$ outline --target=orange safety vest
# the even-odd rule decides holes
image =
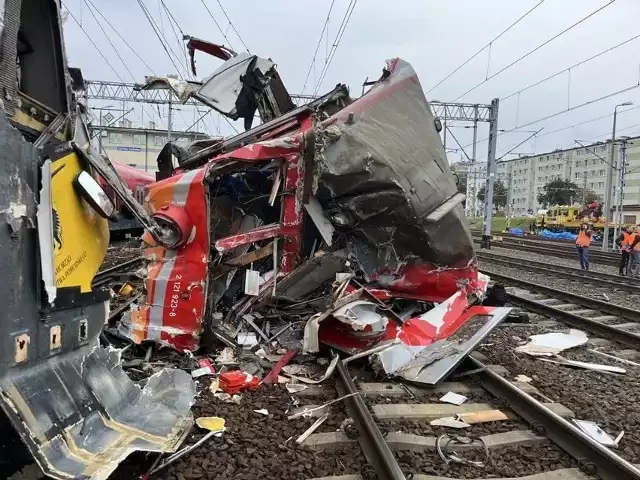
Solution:
[[[592,241],[591,236],[587,235],[586,231],[580,230],[576,241],[576,245],[580,247],[589,247]]]
[[[635,237],[635,234],[630,233],[626,232],[622,232],[623,238],[622,242],[621,243],[621,250],[625,251],[629,251],[631,248],[631,244],[632,244]]]

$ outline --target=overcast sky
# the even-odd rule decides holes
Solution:
[[[365,77],[378,78],[385,59],[399,56],[412,63],[426,92],[541,0],[362,0],[358,1],[320,89],[321,94],[340,82],[349,85],[354,96],[359,94]],[[90,0],[154,71],[150,71],[103,21],[102,25],[135,78],[129,74],[93,18],[87,0],[63,0],[66,5],[110,62],[106,63],[70,16],[65,23],[67,54],[71,64],[82,68],[86,79],[119,80],[109,63],[125,82],[142,81],[145,75],[176,73],[174,67],[135,0]],[[219,0],[251,52],[274,60],[289,92],[300,93],[332,0]],[[602,11],[457,101],[488,104],[492,98],[504,98],[554,73],[640,34],[640,0],[615,0]],[[499,128],[507,130],[640,83],[640,38],[598,58],[505,101],[500,103]],[[429,100],[451,101],[550,38],[605,4],[610,0],[543,0],[542,4],[516,26],[479,55],[449,79],[427,94]],[[544,133],[610,114],[616,104],[632,100],[638,108],[620,107],[618,121],[619,136],[640,134],[640,87],[527,127],[522,130],[545,130],[514,151],[522,153],[542,152],[571,146],[575,140],[590,141],[605,140],[610,134],[612,116],[559,132]],[[227,42],[200,0],[163,0],[186,34],[229,45],[237,51],[245,49],[215,0],[204,0],[227,36]],[[329,24],[320,48],[305,93],[312,92],[350,0],[335,0]],[[182,58],[182,75],[186,69],[183,49],[159,0],[143,0],[175,53]],[[501,135],[498,140],[498,155],[503,154],[531,134],[522,132]],[[198,77],[204,77],[220,64],[217,60],[197,52]],[[210,115],[207,126],[208,132],[234,133],[230,126],[217,115]],[[176,128],[187,128],[196,117],[192,109],[184,107],[175,115]],[[161,125],[166,126],[166,109],[146,106],[143,120],[147,121],[152,114]],[[471,142],[471,130],[452,126],[453,132],[464,147]],[[487,143],[478,144],[478,160],[485,160]],[[450,161],[459,161],[462,152],[451,152]],[[142,120],[139,104],[131,120]],[[97,105],[120,107],[112,102],[93,103]],[[487,138],[484,125],[478,139]],[[450,136],[446,146],[456,146]]]

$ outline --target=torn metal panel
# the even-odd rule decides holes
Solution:
[[[433,270],[439,267],[466,266],[474,256],[472,240],[461,206],[455,206],[438,221],[431,224],[425,218],[457,193],[455,179],[451,173],[429,106],[415,72],[408,63],[400,59],[387,61],[389,75],[374,85],[368,92],[331,118],[333,127],[339,129],[340,134],[328,136],[322,153],[320,165],[320,193],[330,196],[333,216],[339,213],[353,221],[354,228],[347,231],[347,235],[374,248],[378,265],[388,269],[395,269],[394,276],[401,276],[403,267],[408,264],[419,266],[431,264]],[[410,285],[399,282],[387,288],[400,292]]]
[[[147,294],[145,303],[125,314],[119,326],[119,332],[137,343],[147,340],[155,341],[172,347],[180,351],[187,350],[195,350],[199,345],[205,306],[207,265],[209,252],[208,214],[203,181],[205,170],[194,170],[167,179],[149,186],[148,203],[152,211],[161,209],[166,204],[179,205],[185,208],[193,226],[188,241],[177,250],[169,250],[159,247],[150,247],[145,254],[151,261],[148,266],[148,273],[145,283]]]
[[[196,82],[184,80],[180,80],[176,78],[169,77],[147,76],[145,79],[145,83],[139,88],[142,90],[155,90],[162,89],[171,90],[182,103],[186,103],[191,97],[202,85],[200,82]]]
[[[136,450],[172,452],[180,445],[193,423],[190,407],[196,392],[194,383],[188,374],[180,370],[164,370],[150,377],[143,390],[133,383],[121,368],[119,351],[100,348],[96,342],[63,357],[54,357],[35,369],[6,376],[0,382],[0,404],[17,429],[41,468],[49,476],[59,479],[106,479],[123,459]]]
[[[41,181],[40,200],[37,211],[38,233],[42,278],[49,303],[54,303],[56,296],[56,290],[54,264],[54,223],[59,223],[59,218],[54,222],[54,211],[52,207],[51,180],[51,160],[46,160],[42,166],[41,173],[42,177]]]
[[[334,231],[334,227],[325,214],[322,207],[314,195],[309,197],[309,202],[304,205],[305,209],[314,223],[326,244],[330,247],[332,244],[332,239]]]

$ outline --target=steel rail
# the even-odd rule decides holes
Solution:
[[[480,381],[483,387],[496,397],[504,399],[514,411],[532,425],[537,424],[541,425],[549,439],[578,461],[580,465],[590,473],[596,473],[602,480],[640,480],[640,470],[614,452],[597,442],[571,423],[558,415],[510,382],[489,369],[485,365],[473,358],[469,358],[470,369],[483,369],[475,375]]]
[[[508,233],[503,233],[501,232],[494,235],[510,239],[521,239],[525,241],[536,242],[545,242],[563,244],[567,244],[572,245],[575,241],[568,239],[554,238],[550,238],[534,235],[520,235]],[[472,235],[479,237],[483,234],[481,230],[470,230]],[[603,242],[599,241],[593,241],[591,246],[601,246]]]
[[[614,325],[611,325],[596,321],[589,318],[576,315],[569,311],[562,310],[546,304],[514,294],[507,293],[508,301],[512,303],[522,305],[528,310],[542,315],[554,317],[563,322],[576,328],[586,330],[597,336],[606,337],[635,349],[640,348],[640,335],[635,333],[618,328]]]
[[[543,246],[529,245],[520,243],[498,243],[496,242],[491,245],[501,248],[524,251],[546,255],[565,258],[575,255],[575,248],[573,247],[568,248],[564,247]],[[619,258],[617,254],[613,254],[613,257],[610,253],[590,251],[589,256],[590,263],[614,266],[619,266]],[[480,239],[474,239],[474,243],[479,244],[481,243]]]
[[[354,421],[359,434],[358,440],[364,455],[368,462],[375,470],[378,476],[378,480],[405,480],[406,478],[380,430],[378,428],[371,414],[359,393],[346,365],[340,360],[337,364],[338,381],[337,385],[338,393],[342,396],[357,393],[344,399],[349,415]]]
[[[496,235],[492,243],[499,244],[497,243],[541,246],[539,247],[556,248],[560,247],[569,251],[575,250],[575,241],[569,241],[554,239],[545,239],[537,237],[511,236]],[[594,242],[591,245],[594,254],[612,257],[618,257],[619,253],[612,250],[604,252],[600,249],[601,244]],[[477,235],[473,235],[473,238],[481,239],[481,236]]]
[[[598,285],[608,285],[614,288],[619,288],[636,293],[640,293],[640,282],[634,279],[616,275],[582,270],[563,266],[551,265],[547,263],[533,261],[526,259],[520,259],[503,256],[486,252],[476,252],[477,259],[510,267],[521,267],[527,270],[555,275],[565,278],[577,280]]]
[[[519,286],[537,292],[543,293],[551,297],[568,301],[612,315],[628,319],[634,321],[640,321],[640,311],[580,295],[520,279],[496,273],[482,269],[482,273],[489,275],[492,279]]]

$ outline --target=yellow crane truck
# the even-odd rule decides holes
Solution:
[[[119,351],[99,345],[99,336],[109,313],[109,291],[92,287],[92,280],[105,256],[109,241],[108,219],[114,214],[114,206],[96,180],[101,176],[154,237],[162,243],[165,233],[137,204],[108,161],[95,152],[87,130],[84,105],[74,96],[74,86],[65,56],[58,0],[0,0],[0,99],[0,209],[3,225],[0,229],[0,397],[0,425],[11,424],[43,473],[59,479],[106,479],[122,459],[134,450],[173,451],[181,442],[193,423],[189,409],[194,391],[190,375],[180,370],[165,370],[151,377],[143,389],[129,379],[121,368]],[[10,435],[0,431],[0,443]],[[11,472],[5,471],[3,478],[11,478]]]

